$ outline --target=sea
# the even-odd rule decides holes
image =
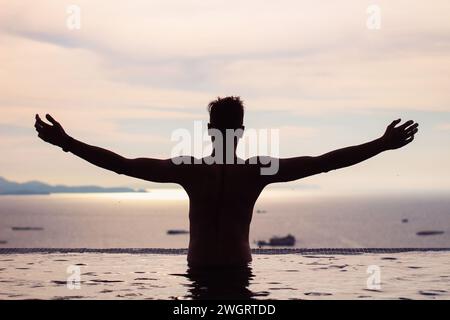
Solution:
[[[273,237],[295,236],[295,248],[439,248],[450,247],[450,196],[441,194],[363,195],[332,195],[311,194],[301,190],[264,190],[255,206],[250,233],[250,243],[253,248],[258,248],[258,241],[268,241]],[[182,189],[153,189],[145,193],[64,194],[39,195],[14,195],[0,196],[0,248],[188,248],[189,233],[168,233],[169,230],[189,231],[188,198]]]

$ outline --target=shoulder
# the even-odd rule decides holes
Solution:
[[[276,161],[278,162],[279,160],[280,159],[268,156],[253,156],[255,157],[248,158],[245,162],[246,164],[260,166],[267,166]]]

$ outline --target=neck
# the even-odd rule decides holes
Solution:
[[[215,160],[217,161],[221,161],[221,163],[226,163],[228,158],[229,160],[231,156],[227,156],[227,152],[232,153],[231,158],[233,161],[233,163],[236,163],[237,156],[236,152],[237,146],[235,143],[232,149],[233,150],[226,150],[226,143],[222,146],[220,146],[216,145],[213,141],[213,148],[211,156],[217,159]]]

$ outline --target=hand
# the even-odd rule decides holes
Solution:
[[[36,114],[35,119],[36,119],[35,126],[39,138],[48,143],[64,148],[68,142],[71,138],[66,133],[63,128],[51,115],[47,114],[46,118],[52,125],[46,123],[46,122],[42,121],[38,114]]]
[[[383,145],[387,150],[400,148],[408,144],[414,140],[414,136],[418,131],[418,124],[411,120],[408,121],[401,125],[397,127],[395,126],[401,122],[401,118],[393,121],[387,128],[385,133],[381,138]]]

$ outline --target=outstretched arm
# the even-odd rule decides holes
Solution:
[[[91,163],[102,168],[113,171],[117,173],[155,182],[164,182],[183,183],[183,177],[182,166],[174,164],[171,159],[162,160],[145,158],[129,159],[108,150],[98,147],[86,144],[71,137],[65,132],[63,128],[54,118],[47,114],[46,118],[52,125],[45,122],[36,114],[36,118],[35,127],[38,133],[38,137],[49,143],[61,147],[65,152],[70,152]]]
[[[396,149],[403,147],[413,141],[415,135],[418,131],[418,124],[411,120],[397,127],[401,120],[399,119],[392,122],[387,128],[383,136],[374,140],[360,145],[352,146],[332,151],[319,156],[313,157],[307,156],[284,159],[280,159],[278,173],[272,176],[267,176],[267,183],[291,181],[316,174],[351,166],[371,158],[384,151]]]

